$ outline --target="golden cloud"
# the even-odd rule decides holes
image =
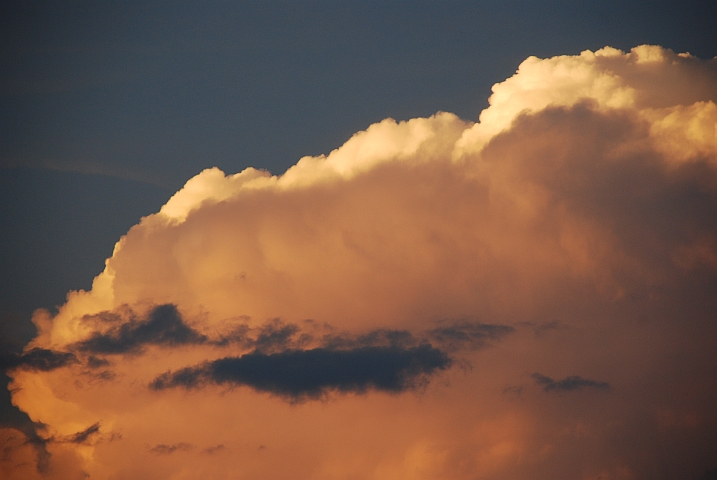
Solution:
[[[717,417],[713,404],[717,363],[717,221],[717,64],[654,46],[640,46],[627,53],[611,48],[546,59],[527,58],[512,77],[497,85],[476,124],[446,113],[399,122],[387,119],[369,127],[326,156],[304,157],[281,176],[250,168],[230,176],[213,167],[192,178],[155,214],[144,218],[121,239],[90,291],[71,292],[56,316],[39,310],[33,319],[40,332],[22,357],[8,359],[15,403],[43,427],[34,446],[3,430],[9,449],[1,463],[7,478],[75,478],[85,472],[93,478],[411,478],[415,479],[698,478],[717,466]],[[41,472],[26,467],[34,448],[51,454]],[[48,358],[75,359],[46,368],[31,368],[39,351]]]

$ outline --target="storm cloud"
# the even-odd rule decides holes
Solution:
[[[86,473],[94,478],[161,478],[191,476],[218,478],[383,478],[520,480],[698,478],[717,466],[717,415],[714,408],[717,372],[717,104],[717,63],[645,44],[627,52],[608,47],[575,55],[525,59],[513,76],[497,84],[477,123],[446,112],[405,121],[386,119],[366,128],[326,155],[302,157],[281,176],[251,168],[229,175],[213,167],[191,178],[156,214],[145,217],[122,237],[90,290],[71,292],[56,314],[40,310],[32,317],[39,333],[20,356],[3,358],[11,378],[12,401],[46,430],[36,430],[39,439],[76,438],[82,442],[46,442],[52,472]],[[15,447],[3,465],[34,461],[34,449],[17,443],[8,428],[0,431]],[[217,445],[225,446],[213,455],[202,454]],[[117,442],[94,441],[117,434]]]

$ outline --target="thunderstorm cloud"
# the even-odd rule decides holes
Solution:
[[[0,440],[6,446],[0,469],[7,478],[90,479],[228,478],[591,479],[701,478],[717,469],[717,383],[717,60],[702,60],[655,46],[639,46],[626,53],[609,47],[576,55],[526,59],[514,75],[493,87],[488,106],[474,122],[446,112],[399,122],[389,118],[368,127],[328,154],[301,158],[281,176],[251,168],[229,175],[213,167],[188,180],[157,213],[143,218],[122,237],[89,291],[72,291],[56,314],[38,310],[33,318],[39,334],[22,353],[0,356],[0,366],[11,378],[12,401],[31,419],[32,429],[0,428]]]

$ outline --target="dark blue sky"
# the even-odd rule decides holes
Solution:
[[[572,54],[609,45],[625,50],[648,42],[709,59],[717,54],[717,2],[548,2],[540,1],[460,2],[456,1],[296,2],[256,2],[32,2],[3,2],[0,11],[0,336],[19,345],[33,334],[28,318],[34,308],[60,305],[69,289],[88,288],[119,237],[143,215],[155,212],[189,177],[213,165],[231,173],[253,165],[279,174],[303,156],[330,152],[356,132],[385,117],[404,119],[448,110],[473,121],[487,104],[491,85],[510,76],[525,57]]]

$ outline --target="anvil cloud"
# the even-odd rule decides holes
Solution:
[[[71,292],[57,315],[38,310],[33,318],[39,333],[22,355],[2,360],[13,380],[13,401],[37,423],[33,440],[10,428],[0,432],[8,447],[0,465],[7,478],[135,478],[598,479],[713,478],[717,471],[717,414],[714,408],[717,366],[717,64],[654,46],[640,46],[627,53],[609,47],[575,56],[525,59],[514,76],[494,86],[489,106],[475,123],[444,112],[400,122],[388,119],[368,127],[328,155],[302,158],[281,176],[250,168],[231,176],[211,168],[192,178],[155,214],[144,218],[121,239],[90,291]]]

